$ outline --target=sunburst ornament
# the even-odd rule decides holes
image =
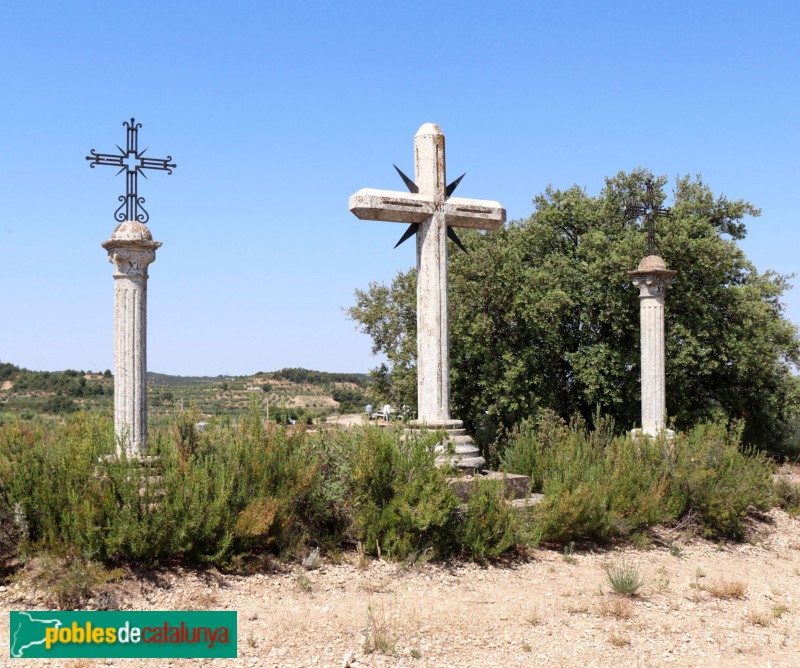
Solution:
[[[412,236],[416,235],[419,229],[419,223],[411,223],[407,229],[394,247],[396,248]],[[395,169],[398,173],[411,193],[418,194],[419,190],[418,186],[405,174],[395,165],[393,165]],[[448,238],[455,242],[458,247],[462,249],[465,253],[468,252],[456,233],[452,226],[448,225],[447,230]],[[465,175],[465,172],[446,187],[446,197],[450,197],[458,185]]]

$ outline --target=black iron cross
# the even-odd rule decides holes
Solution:
[[[141,170],[150,169],[160,170],[172,175],[172,169],[176,167],[176,163],[171,163],[172,157],[168,155],[165,159],[147,158],[143,157],[147,149],[138,152],[138,129],[143,126],[131,117],[130,122],[124,121],[123,125],[127,128],[127,139],[126,150],[117,145],[120,154],[107,154],[97,153],[93,148],[85,159],[91,161],[89,166],[93,169],[97,165],[107,165],[119,167],[118,175],[126,170],[126,195],[119,196],[118,200],[122,203],[115,212],[114,216],[117,221],[135,221],[145,224],[149,219],[149,215],[143,206],[145,199],[138,196],[138,178],[139,172],[146,179],[146,173]]]
[[[655,189],[652,176],[645,181],[645,195],[641,204],[631,205],[627,208],[628,212],[637,218],[642,217],[647,231],[647,256],[658,254],[655,231],[655,219],[659,217],[663,217],[669,214],[670,209],[658,206],[655,201]]]

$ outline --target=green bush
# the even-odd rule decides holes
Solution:
[[[581,421],[568,425],[550,413],[545,413],[536,424],[527,423],[513,436],[502,458],[503,470],[530,475],[533,489],[545,493],[544,501],[536,508],[535,517],[542,540],[561,542],[580,539],[608,540],[631,535],[645,527],[693,514],[707,535],[741,539],[748,508],[765,509],[771,500],[771,466],[765,455],[742,447],[740,425],[701,424],[686,434],[678,434],[673,442],[657,439],[632,440],[628,435],[613,437],[614,424],[596,418],[596,429],[589,433]]]
[[[775,504],[784,509],[792,516],[797,516],[800,512],[800,484],[789,479],[783,476],[779,476],[774,482],[774,500]]]
[[[470,507],[462,530],[458,501],[447,482],[447,472],[434,466],[433,438],[409,438],[372,427],[344,431],[306,432],[266,427],[256,400],[238,423],[211,420],[202,433],[194,428],[196,417],[191,411],[177,415],[170,424],[149,434],[151,460],[108,457],[117,447],[110,418],[81,413],[71,416],[64,425],[30,427],[19,422],[0,426],[0,501],[7,512],[18,501],[27,523],[27,548],[100,561],[130,560],[150,564],[172,559],[225,564],[245,555],[266,550],[291,556],[299,554],[309,542],[331,547],[361,542],[372,552],[400,560],[431,549],[438,557],[462,552],[482,559],[498,555],[512,545],[509,512],[485,492]]]
[[[267,551],[291,557],[304,553],[309,545],[331,548],[361,543],[368,552],[401,560],[423,552],[442,557],[457,554],[480,560],[495,558],[516,545],[542,540],[564,542],[586,539],[605,541],[634,535],[659,522],[693,516],[708,535],[741,538],[748,508],[765,508],[777,498],[794,505],[795,493],[772,487],[770,461],[741,447],[739,428],[704,424],[670,442],[613,435],[614,425],[598,418],[591,433],[580,420],[568,425],[549,414],[514,433],[502,457],[505,471],[532,475],[534,491],[544,491],[545,501],[520,516],[507,506],[499,483],[483,481],[463,508],[446,480],[451,472],[434,467],[434,437],[414,438],[371,426],[338,431],[305,431],[267,425],[254,397],[248,412],[236,419],[210,419],[204,432],[195,429],[196,413],[182,413],[152,429],[149,439],[152,460],[107,457],[117,449],[111,417],[76,412],[62,426],[54,421],[0,423],[0,530],[23,518],[24,536],[14,528],[1,551],[13,554],[20,539],[27,552],[46,550],[80,562],[127,560],[151,564],[173,559],[228,564],[251,554]]]
[[[481,560],[496,558],[513,547],[521,539],[517,516],[514,510],[509,507],[504,498],[502,481],[496,480],[484,480],[478,482],[468,500],[464,521],[460,533],[460,539],[464,552],[474,559]]]
[[[734,425],[729,428],[719,424],[701,424],[675,440],[672,469],[668,492],[668,506],[671,517],[682,517],[690,513],[696,514],[705,533],[710,536],[729,537],[737,540],[743,538],[744,522],[749,507],[766,510],[772,502],[772,466],[765,453],[742,447],[741,441],[742,425]]]
[[[22,425],[5,426],[0,432],[0,486],[8,490],[10,502],[19,501],[27,521],[29,544],[55,551],[67,551],[100,560],[128,559],[147,562],[183,557],[222,564],[233,555],[266,548],[281,551],[296,548],[323,523],[329,510],[316,503],[320,479],[314,458],[303,437],[281,430],[265,430],[256,404],[237,428],[213,430],[200,434],[187,428],[187,416],[178,416],[171,432],[157,432],[151,440],[152,451],[158,459],[155,471],[135,459],[102,457],[114,451],[115,441],[110,420],[82,413],[69,419],[63,430],[31,432]]]
[[[644,584],[644,579],[637,564],[624,557],[616,562],[607,563],[604,567],[607,575],[608,580],[611,585],[614,592],[622,595],[635,596],[638,591]]]
[[[536,425],[525,424],[504,452],[502,462],[503,470],[530,475],[532,479],[532,490],[544,493],[545,498],[536,508],[534,515],[542,539],[547,541],[566,542],[577,539],[607,540],[619,536],[627,536],[643,527],[661,522],[667,516],[662,501],[666,486],[667,471],[663,442],[647,440],[635,442],[627,436],[613,437],[613,425],[600,419],[594,432],[588,432],[580,419],[569,426],[551,413],[545,413]]]
[[[361,438],[354,439],[355,448],[351,453],[352,477],[351,484],[354,523],[358,538],[368,550],[394,558],[403,559],[431,547],[439,557],[451,553],[456,544],[456,511],[459,501],[447,483],[445,471],[434,466],[433,439],[412,437],[402,440],[399,436],[374,427],[366,427],[357,432]]]

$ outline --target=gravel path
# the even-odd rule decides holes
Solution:
[[[800,522],[775,509],[753,527],[749,542],[727,546],[697,539],[687,544],[663,529],[659,536],[665,546],[642,550],[576,551],[573,556],[546,549],[534,550],[527,560],[485,567],[470,563],[426,564],[409,568],[347,554],[339,564],[326,560],[318,571],[283,566],[280,571],[243,576],[173,569],[156,571],[145,578],[131,577],[110,593],[126,609],[229,609],[238,610],[239,658],[234,660],[104,660],[40,661],[8,660],[10,666],[64,668],[172,666],[319,668],[404,666],[408,668],[530,666],[622,667],[627,666],[738,666],[774,668],[800,666]],[[0,657],[8,657],[8,609],[47,608],[44,600],[14,584],[0,592]],[[645,581],[637,597],[613,594],[603,565],[625,561],[637,565]]]

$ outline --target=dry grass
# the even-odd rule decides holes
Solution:
[[[358,567],[362,570],[366,569],[369,565],[369,561],[366,555],[364,547],[362,542],[358,540],[356,547],[358,562]]]
[[[528,623],[529,623],[533,626],[540,626],[543,622],[543,617],[537,612],[533,612],[527,619]]]
[[[634,605],[627,599],[615,597],[611,599],[602,599],[599,606],[599,613],[603,616],[608,617],[612,617],[616,619],[629,619],[633,616]]]
[[[746,619],[749,623],[758,626],[764,627],[768,627],[771,623],[772,617],[765,613],[752,611],[747,614]]]
[[[616,647],[625,647],[630,645],[632,643],[628,637],[613,633],[609,636],[609,640],[612,645]]]
[[[703,585],[698,585],[698,588],[708,593],[715,598],[725,600],[741,599],[745,598],[745,593],[748,586],[744,583],[739,581],[725,580],[716,580]]]
[[[193,594],[190,598],[190,604],[187,609],[194,610],[210,610],[216,608],[218,601],[218,596],[213,592],[201,591]]]
[[[366,653],[376,652],[386,655],[393,654],[395,649],[397,640],[392,621],[390,616],[382,605],[378,606],[374,604],[370,598],[367,608],[367,626],[365,632],[365,642],[364,649]]]
[[[295,586],[297,590],[306,593],[311,593],[313,589],[313,584],[311,580],[305,573],[300,570],[296,568],[295,571]]]
[[[385,593],[390,590],[390,586],[392,583],[392,578],[384,578],[379,580],[365,580],[359,584],[359,588],[368,594],[372,594]]]

